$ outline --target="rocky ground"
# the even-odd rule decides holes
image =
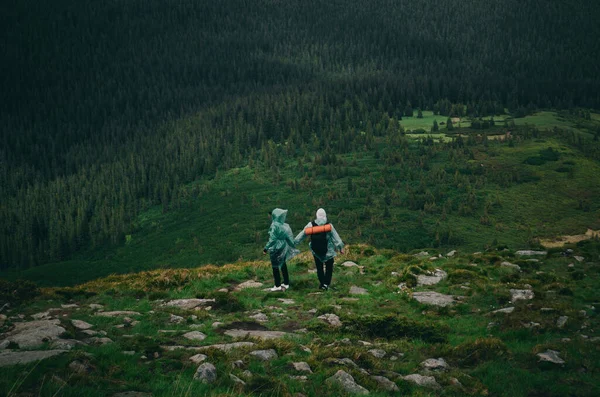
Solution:
[[[4,303],[0,316],[0,364],[3,374],[0,391],[4,395],[160,396],[165,395],[368,395],[533,395],[599,395],[600,332],[596,310],[600,297],[596,290],[599,260],[587,251],[497,251],[482,253],[420,253],[405,255],[358,246],[337,261],[332,290],[320,292],[310,257],[305,254],[290,264],[291,289],[273,294],[267,290],[273,284],[267,262],[246,263],[193,269],[156,271],[124,276],[113,276],[72,288],[45,289],[29,301]]]

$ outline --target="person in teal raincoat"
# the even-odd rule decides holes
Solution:
[[[295,243],[290,226],[285,222],[288,210],[277,208],[272,211],[271,216],[272,222],[269,231],[269,240],[263,250],[263,254],[269,253],[272,266],[273,274],[275,285],[270,291],[284,291],[289,288],[289,276],[287,266],[287,262],[301,251],[295,249]],[[283,283],[281,283],[281,274],[283,277]]]
[[[317,271],[317,275],[320,283],[319,289],[328,290],[331,285],[334,260],[337,251],[343,254],[344,244],[332,224],[328,223],[326,212],[321,208],[316,211],[316,219],[308,223],[305,227],[295,238],[296,245],[302,242],[306,236],[305,229],[316,226],[331,224],[331,231],[323,233],[311,235],[311,241],[309,245],[313,255]]]

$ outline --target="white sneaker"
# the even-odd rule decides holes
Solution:
[[[269,289],[271,290],[269,291],[273,292],[282,291],[282,287],[280,286],[275,286]]]
[[[281,286],[284,290],[288,290],[290,287],[289,285],[285,284],[281,284]]]

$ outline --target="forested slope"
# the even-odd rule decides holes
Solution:
[[[65,0],[43,3],[11,0],[0,6],[0,40],[6,56],[0,91],[0,263],[1,267],[34,265],[67,258],[82,247],[122,241],[136,215],[153,204],[162,204],[165,212],[186,194],[179,186],[199,177],[251,161],[274,168],[276,156],[300,157],[314,151],[329,155],[369,146],[375,137],[400,132],[399,122],[421,108],[445,115],[483,116],[508,111],[520,116],[539,108],[600,107],[599,30],[600,4],[581,0],[544,2],[431,0],[412,2],[376,1],[248,1],[240,0],[185,2],[171,0],[86,2]]]

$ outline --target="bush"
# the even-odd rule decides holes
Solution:
[[[40,292],[36,284],[27,280],[17,280],[13,282],[0,279],[0,304],[9,303],[14,303],[23,302],[34,298],[40,294]]]
[[[455,347],[453,351],[453,356],[459,361],[461,365],[476,365],[485,361],[495,360],[509,355],[508,347],[498,338],[482,338],[477,340],[474,342],[468,342]]]
[[[419,322],[403,317],[391,315],[379,316],[369,315],[367,316],[361,316],[345,319],[346,329],[372,338],[377,337],[390,339],[403,338],[420,339],[431,342],[444,342],[450,330],[448,326],[437,324],[430,322]]]
[[[245,311],[246,309],[245,305],[242,303],[236,295],[223,292],[215,292],[206,295],[206,297],[202,295],[197,295],[197,298],[210,298],[215,299],[215,303],[211,305],[214,310],[219,310],[225,312],[232,313]]]

